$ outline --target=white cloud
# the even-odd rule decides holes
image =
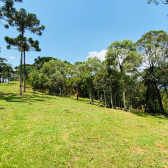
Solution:
[[[96,57],[100,59],[102,61],[106,60],[105,59],[106,54],[107,50],[103,49],[102,51],[98,52],[95,51],[89,52],[89,56],[87,56],[87,60],[90,56],[92,58]]]
[[[7,54],[6,58],[14,59],[16,58],[12,56],[8,56]]]
[[[11,59],[15,59],[16,58],[12,56],[8,57]]]

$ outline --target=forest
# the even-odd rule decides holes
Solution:
[[[108,47],[108,51],[106,55],[106,60],[102,62],[97,58],[89,58],[83,62],[77,62],[74,64],[70,64],[69,62],[50,57],[39,57],[34,60],[34,64],[30,65],[24,63],[24,66],[15,67],[15,71],[7,64],[3,58],[1,58],[1,84],[6,78],[9,81],[20,79],[24,92],[26,91],[26,84],[30,84],[33,88],[34,92],[38,90],[42,92],[47,92],[51,95],[67,96],[68,95],[76,95],[77,99],[80,97],[88,97],[90,103],[94,104],[94,99],[104,102],[105,106],[113,109],[122,108],[126,111],[133,109],[137,109],[152,113],[161,113],[165,115],[168,109],[168,93],[167,89],[168,85],[168,53],[167,42],[168,36],[166,32],[159,30],[161,31],[151,31],[144,34],[135,44],[131,40],[115,41]]]
[[[20,82],[20,95],[22,95],[22,90],[26,93],[26,85],[31,85],[34,91],[48,92],[48,94],[53,95],[65,96],[70,95],[76,95],[77,99],[81,99],[78,97],[89,97],[89,104],[94,104],[94,100],[99,100],[99,106],[102,101],[105,107],[116,109],[118,108],[127,111],[134,109],[138,109],[153,114],[159,113],[164,115],[168,114],[168,51],[168,34],[162,30],[152,30],[143,34],[141,38],[135,43],[131,40],[115,41],[109,44],[104,62],[96,57],[94,58],[89,58],[82,62],[75,62],[75,64],[48,56],[35,58],[33,64],[26,64],[25,60],[27,52],[32,51],[41,52],[39,41],[24,36],[26,30],[38,35],[41,36],[43,31],[45,30],[45,26],[40,25],[40,21],[35,14],[29,13],[24,9],[22,8],[18,11],[13,7],[14,1],[2,1],[5,5],[1,8],[0,15],[1,20],[8,21],[4,25],[5,28],[12,26],[16,28],[20,34],[15,38],[13,38],[6,36],[4,38],[7,44],[7,49],[16,49],[21,53],[20,64],[16,67],[12,68],[12,65],[8,64],[6,58],[0,58],[0,76],[1,82],[19,80]]]

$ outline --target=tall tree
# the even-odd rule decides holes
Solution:
[[[57,59],[49,56],[44,57],[46,56],[42,57],[38,56],[39,57],[34,59],[34,64],[32,65],[36,66],[39,71],[43,66],[45,62],[49,62],[51,60],[55,60]]]
[[[25,57],[26,59],[26,54],[25,53],[29,51],[35,51],[40,52],[41,50],[41,48],[39,48],[39,41],[35,40],[35,41],[31,38],[29,38],[27,42],[26,40],[23,44],[24,59],[24,80],[23,78],[24,84],[24,92],[26,92],[26,62]]]
[[[108,75],[107,68],[104,66],[102,66],[100,70],[99,69],[98,73],[95,74],[93,82],[97,89],[101,89],[104,93],[104,96],[105,108],[107,107],[106,94],[108,82]]]
[[[48,62],[44,63],[43,68],[41,70],[42,73],[46,75],[46,83],[47,81],[46,85],[48,86],[49,92],[51,94],[55,93],[54,92],[54,89],[59,88],[60,95],[62,98],[63,83],[65,82],[66,74],[65,68],[66,64],[66,63],[58,59],[56,60],[51,60]]]
[[[89,90],[89,94],[90,104],[92,103],[93,105],[93,79],[94,75],[98,72],[102,65],[101,62],[101,60],[96,57],[92,58],[87,58],[89,59],[85,61],[84,64],[83,69],[84,73],[82,77],[84,81],[88,86]]]
[[[21,39],[20,41],[21,45],[20,50],[21,48],[21,55],[20,64],[21,68],[20,75],[20,95],[22,95],[22,64],[23,49],[24,37],[25,31],[28,30],[33,33],[39,35],[39,36],[42,35],[42,32],[45,28],[45,26],[40,26],[40,20],[37,19],[36,15],[31,13],[27,13],[25,9],[21,8],[20,10],[15,12],[15,15],[11,18],[9,20],[9,24],[12,26],[16,27],[20,34]]]
[[[35,41],[31,38],[28,39],[28,41],[26,37],[24,37],[23,40],[23,45],[24,61],[24,75],[23,79],[24,85],[24,93],[26,90],[26,82],[25,84],[26,78],[26,68],[25,53],[27,51],[36,51],[38,52],[42,50],[39,47],[39,43],[36,39]],[[21,43],[22,37],[20,36],[15,37],[17,38],[10,38],[7,36],[5,36],[5,41],[6,41],[8,45],[7,44],[7,49],[16,49],[20,51],[21,49]],[[13,46],[14,48],[11,47]]]
[[[75,86],[77,91],[76,90],[77,99],[78,101],[79,93],[80,86],[82,82],[83,68],[83,64],[77,64],[79,65],[74,65],[73,70],[72,68],[73,77],[71,79],[73,82],[73,86]]]
[[[8,85],[9,83],[10,78],[12,71],[13,73],[12,65],[8,63],[6,64],[5,65],[3,69],[4,75],[5,73],[4,77],[8,79]]]
[[[159,104],[162,114],[165,114],[162,102],[161,90],[163,89],[163,84],[165,84],[165,82],[163,82],[164,76],[166,77],[167,75],[166,71],[166,67],[168,63],[168,47],[166,39],[162,37],[168,36],[167,35],[166,32],[165,32],[161,30],[159,31],[150,31],[145,34],[137,41],[137,45],[138,45],[140,51],[143,52],[143,65],[145,68],[143,79],[144,79],[147,86],[147,91],[146,104],[148,104],[149,98],[147,97],[151,95],[149,91],[152,89],[153,90],[155,90],[155,93],[157,96]],[[161,76],[162,74],[162,78]]]
[[[3,72],[4,70],[4,68],[6,64],[5,62],[7,61],[6,58],[1,58],[0,56],[0,78],[1,82],[0,83],[2,83],[4,78]]]
[[[108,53],[107,51],[106,57],[107,65],[117,67],[120,69],[121,76],[122,76],[123,94],[123,98],[124,110],[127,111],[126,97],[125,94],[125,84],[124,79],[126,72],[133,70],[134,68],[138,68],[141,62],[140,60],[140,56],[136,51],[136,47],[134,43],[130,40],[123,40],[122,42],[116,41],[111,44],[108,48]]]

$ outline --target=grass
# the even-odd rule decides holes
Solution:
[[[10,84],[4,84],[0,85],[0,167],[5,168],[11,167],[16,168],[27,167],[36,168],[40,167],[51,168],[57,167],[64,168],[79,168],[100,168],[104,167],[115,168],[137,168],[135,167],[142,168],[152,167],[161,168],[168,168],[168,122],[167,118],[161,118],[144,114],[140,115],[135,113],[131,113],[118,110],[105,109],[96,105],[90,105],[87,99],[80,98],[81,102],[74,99],[76,98],[57,97],[38,92],[34,94],[31,88],[27,88],[27,92],[22,96],[18,96],[19,90],[18,83],[12,83]]]

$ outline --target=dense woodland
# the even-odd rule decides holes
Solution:
[[[75,95],[77,99],[81,99],[78,97],[88,97],[90,104],[94,104],[94,100],[99,100],[99,106],[102,101],[106,108],[107,107],[116,109],[117,108],[121,108],[127,111],[134,109],[138,109],[150,113],[155,113],[168,114],[168,35],[164,30],[154,31],[150,31],[146,33],[135,43],[130,40],[116,41],[109,44],[107,53],[104,61],[103,62],[96,57],[94,58],[89,58],[85,61],[72,64],[67,61],[63,61],[49,56],[36,58],[33,64],[29,65],[25,63],[26,52],[31,51],[40,52],[39,42],[30,38],[25,37],[25,29],[37,35],[42,35],[42,31],[46,28],[42,25],[40,27],[40,20],[38,20],[35,14],[28,13],[23,8],[18,11],[13,7],[13,1],[2,1],[4,4],[0,11],[0,19],[8,22],[3,25],[7,28],[11,26],[15,27],[18,31],[19,35],[15,38],[5,36],[5,40],[7,44],[7,49],[17,49],[21,54],[20,64],[16,67],[12,68],[12,65],[8,64],[6,59],[1,57],[0,60],[0,76],[1,82],[20,80],[20,95],[22,95],[22,88],[26,93],[26,85],[31,85],[34,91],[49,92],[47,94],[61,96]]]

